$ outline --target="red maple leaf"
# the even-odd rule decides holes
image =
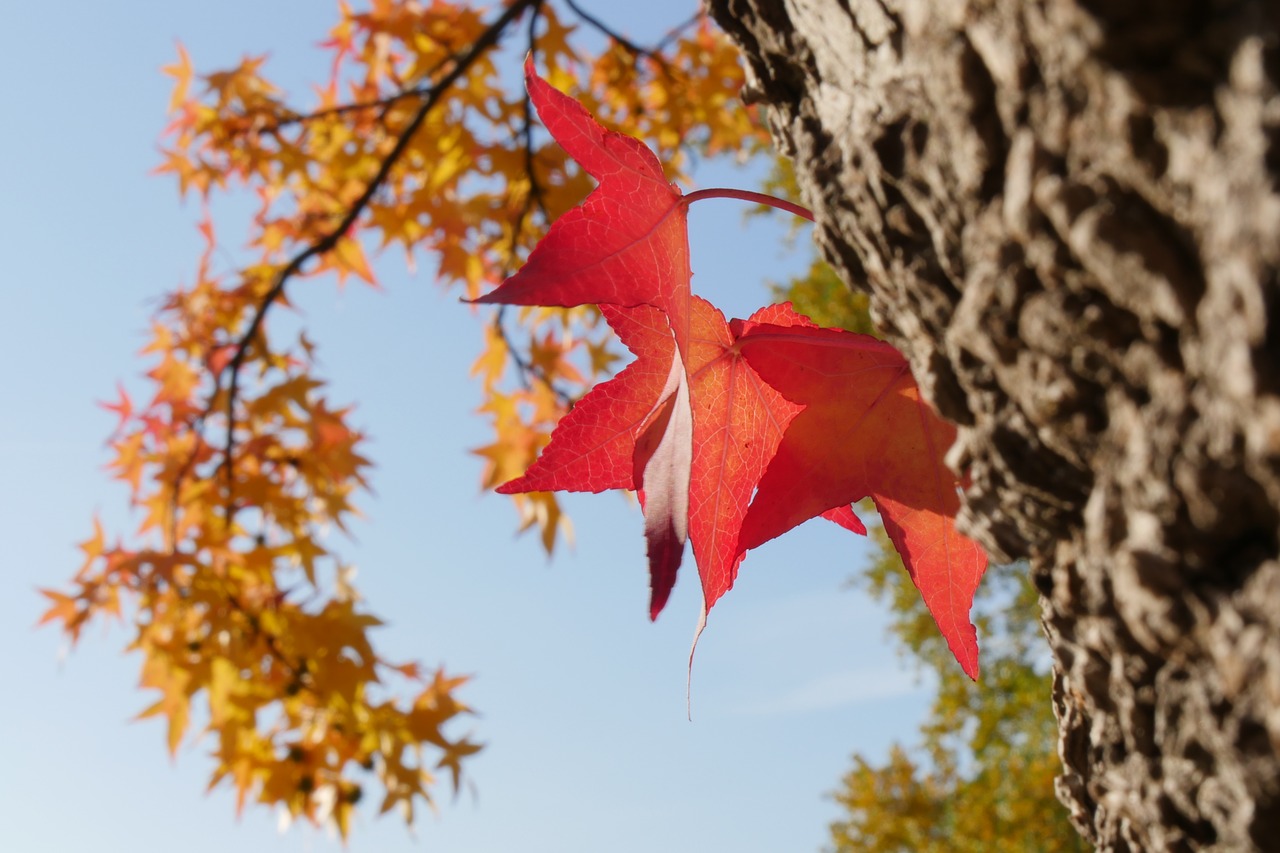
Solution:
[[[662,610],[675,580],[686,538],[691,539],[703,587],[705,614],[732,585],[745,552],[819,514],[859,534],[866,529],[848,505],[870,495],[921,594],[965,672],[977,678],[977,636],[967,617],[986,556],[953,526],[959,503],[956,480],[942,461],[955,433],[923,402],[902,354],[875,338],[817,326],[785,305],[767,306],[748,320],[727,322],[713,305],[691,296],[686,204],[691,199],[665,180],[657,157],[636,139],[602,129],[580,104],[549,86],[525,63],[531,100],[556,140],[601,183],[582,205],[559,218],[520,271],[478,302],[562,306],[595,303],[637,359],[616,377],[596,387],[560,422],[543,454],[524,476],[500,487],[499,492],[639,490],[643,507],[651,578],[650,618]]]
[[[955,438],[954,430],[924,403],[904,357],[889,344],[864,335],[804,324],[758,325],[742,337],[738,347],[755,372],[805,410],[794,419],[762,479],[741,530],[740,548],[745,552],[821,513],[852,529],[848,504],[869,496],[874,500],[886,529],[954,655],[966,673],[976,679],[978,668],[977,632],[968,620],[974,593],[987,564],[985,552],[957,531],[953,520],[959,508],[958,484],[943,458]]]

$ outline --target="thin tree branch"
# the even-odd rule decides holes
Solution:
[[[262,128],[263,132],[273,132],[295,124],[299,124],[319,119],[368,109],[388,107],[406,99],[419,98],[429,93],[434,86],[426,85],[402,90],[382,98],[340,105],[304,114],[295,114]]]
[[[565,0],[566,6],[587,24],[618,44],[635,56],[644,56],[654,61],[663,69],[664,73],[669,73],[668,61],[662,52],[688,29],[706,17],[706,12],[700,9],[684,22],[671,29],[656,43],[651,47],[644,47],[624,36],[584,9],[574,0]]]
[[[273,133],[283,128],[296,124],[304,124],[314,120],[368,109],[381,108],[380,120],[387,114],[388,108],[403,100],[422,97],[430,94],[437,84],[433,82],[404,89],[382,98],[344,104],[304,114],[295,113],[286,118],[264,126],[261,131]],[[432,82],[435,74],[443,67],[456,58],[454,54],[437,63],[422,76]],[[545,0],[535,0],[534,7],[540,7]],[[448,47],[436,39],[437,44]]]
[[[745,201],[785,211],[812,222],[814,221],[814,214],[808,209],[798,204],[763,193],[733,188],[706,188],[681,196],[680,203],[687,206],[696,201],[712,198],[727,198]]]

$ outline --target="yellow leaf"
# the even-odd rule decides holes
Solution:
[[[178,41],[177,48],[179,56],[178,63],[162,67],[162,72],[174,78],[175,84],[169,105],[169,112],[175,112],[187,99],[191,82],[193,78],[193,70],[189,55],[182,43]]]

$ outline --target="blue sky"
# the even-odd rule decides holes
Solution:
[[[367,518],[339,550],[356,565],[369,608],[389,623],[374,639],[386,654],[476,675],[462,695],[478,712],[470,727],[489,747],[471,763],[468,788],[422,817],[411,835],[396,818],[360,817],[349,850],[545,853],[733,850],[742,853],[818,850],[836,810],[826,798],[856,751],[878,759],[894,738],[911,740],[928,696],[886,642],[880,608],[844,585],[866,554],[861,543],[833,525],[813,522],[750,555],[734,590],[718,605],[700,642],[693,680],[693,723],[685,719],[685,661],[701,601],[690,564],[660,621],[649,623],[640,517],[620,495],[568,497],[578,544],[547,561],[534,537],[514,537],[515,514],[504,498],[479,493],[480,461],[467,451],[488,441],[487,424],[473,414],[480,390],[467,376],[484,321],[436,286],[426,257],[412,276],[394,252],[377,263],[384,293],[317,282],[293,292],[323,360],[334,400],[357,402],[357,424],[371,434],[374,494],[360,501]],[[145,369],[137,351],[159,294],[191,278],[200,248],[194,203],[180,204],[172,180],[150,176],[171,87],[158,68],[172,61],[180,38],[201,71],[231,65],[245,52],[271,52],[270,70],[295,94],[325,74],[327,60],[315,47],[336,14],[327,2],[95,3],[81,1],[10,8],[0,77],[6,116],[0,140],[0,362],[7,402],[0,410],[0,540],[6,547],[0,606],[0,847],[13,853],[77,851],[337,851],[340,844],[306,825],[279,834],[274,813],[251,809],[237,822],[228,790],[204,794],[211,761],[198,741],[168,760],[160,723],[129,721],[150,700],[136,689],[138,658],[123,653],[126,630],[95,625],[70,653],[56,631],[32,628],[42,607],[34,587],[62,584],[74,571],[95,512],[114,532],[132,529],[125,493],[102,472],[113,416],[94,405]],[[741,317],[767,299],[766,283],[808,266],[807,246],[787,244],[785,222],[743,221],[741,205],[724,201],[697,205],[691,212],[696,290]],[[688,15],[688,3],[665,0],[638,13],[587,3],[641,41]],[[717,165],[699,173],[699,184],[754,186],[758,177]]]

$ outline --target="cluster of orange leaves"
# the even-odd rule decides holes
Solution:
[[[515,69],[524,50],[532,50],[554,84],[582,93],[594,114],[654,144],[677,179],[692,147],[705,153],[755,150],[763,138],[743,109],[729,106],[742,84],[736,53],[704,18],[695,17],[651,49],[610,37],[594,22],[542,0],[512,0],[487,11],[444,0],[376,0],[359,12],[344,4],[327,41],[329,77],[306,112],[293,108],[266,76],[265,57],[250,57],[226,71],[197,76],[184,49],[166,72],[176,79],[160,172],[175,176],[182,194],[251,193],[258,201],[247,248],[254,262],[238,269],[218,269],[221,250],[207,214],[200,227],[207,243],[193,282],[166,295],[146,346],[148,394],[139,406],[121,389],[109,470],[130,489],[141,525],[112,545],[97,523],[69,592],[46,590],[50,605],[42,620],[59,623],[73,642],[95,617],[113,615],[132,625],[131,649],[141,654],[141,685],[159,696],[140,716],[165,718],[171,752],[192,736],[211,741],[215,765],[210,785],[234,785],[239,806],[252,799],[346,832],[371,778],[383,791],[381,812],[399,807],[409,821],[443,770],[456,786],[463,760],[480,747],[449,732],[467,709],[454,695],[464,679],[381,658],[367,633],[380,622],[363,607],[327,531],[345,529],[370,467],[346,406],[331,402],[317,373],[314,344],[304,335],[271,334],[269,310],[289,303],[287,289],[351,279],[377,286],[366,252],[398,245],[410,259],[424,252],[442,285],[474,298],[512,271],[557,215],[579,203],[592,184],[535,126]],[[482,382],[495,440],[483,449],[485,487],[508,481],[528,468],[569,403],[611,368],[610,333],[592,309],[527,309],[489,325],[474,370]],[[548,551],[566,525],[552,494],[516,495],[522,528],[537,527]]]

